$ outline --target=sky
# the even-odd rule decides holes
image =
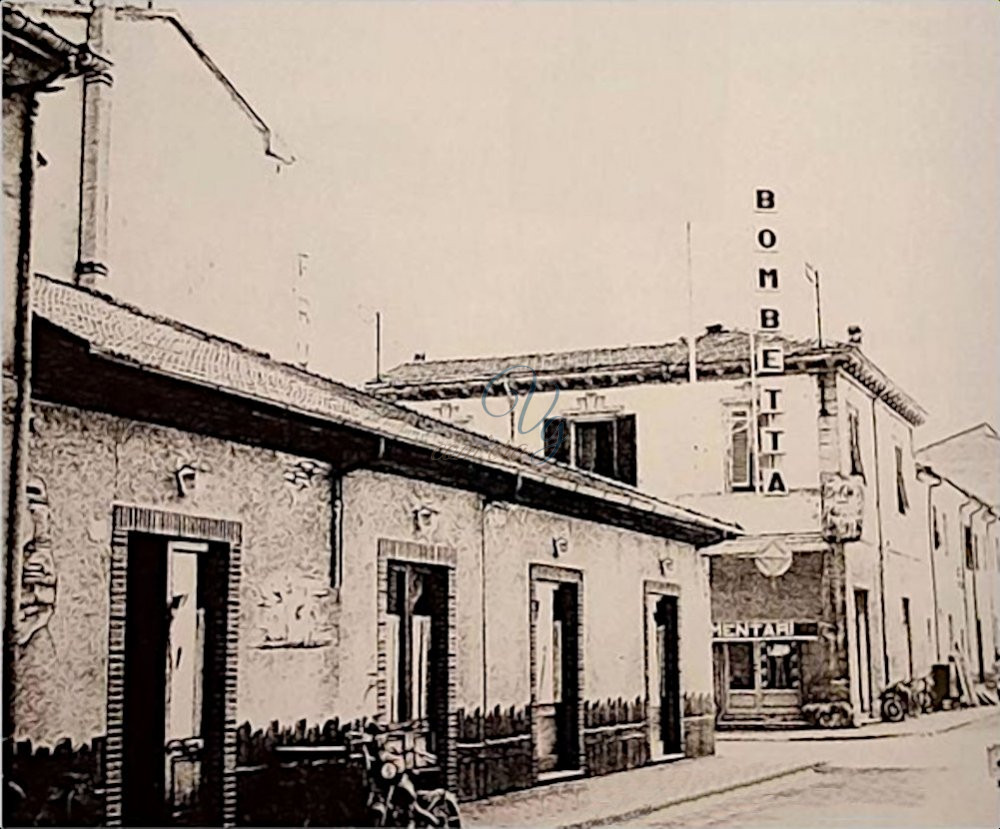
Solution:
[[[848,324],[862,326],[866,353],[931,413],[921,443],[983,420],[1000,423],[1000,140],[1000,15],[993,0],[851,2],[842,0],[600,2],[557,0],[479,2],[191,0],[175,4],[202,44],[280,134],[297,159],[288,183],[300,250],[309,253],[310,368],[359,385],[375,374],[374,314],[383,314],[383,368],[425,353],[428,359],[660,342],[712,323],[749,325],[761,299],[753,291],[760,257],[753,236],[765,224],[778,232],[782,290],[778,301],[787,334],[815,335],[814,293],[802,274],[806,260],[821,271],[824,334],[844,340]],[[778,212],[769,218],[753,214],[753,192],[760,186],[776,191]]]

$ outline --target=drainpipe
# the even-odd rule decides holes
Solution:
[[[993,638],[993,650],[991,666],[995,665],[997,661],[998,643],[995,634],[994,623],[996,596],[995,591],[988,593],[990,600],[990,618],[989,618],[991,634]],[[987,511],[990,516],[986,521],[986,533],[985,542],[987,549],[987,559],[989,560],[992,550],[989,544],[991,527],[1000,518],[991,507],[987,507]]]
[[[74,278],[78,284],[89,286],[108,276],[107,253],[107,239],[109,208],[109,167],[111,100],[112,75],[106,70],[90,73],[84,78],[79,187],[79,213],[77,259]],[[104,56],[108,56],[109,26],[113,24],[114,8],[102,0],[92,0],[87,26],[87,42],[91,51]]]
[[[17,688],[16,675],[19,618],[22,578],[22,551],[25,541],[26,485],[30,436],[31,366],[31,258],[35,157],[35,120],[37,112],[36,89],[28,87],[23,93],[25,100],[24,138],[20,164],[20,195],[21,205],[18,250],[14,343],[12,365],[16,386],[12,430],[12,445],[10,463],[10,477],[7,483],[7,557],[4,618],[4,715],[3,734],[5,741],[14,735],[14,694]]]
[[[965,559],[967,552],[965,548],[965,524],[962,514],[965,509],[972,504],[977,503],[975,499],[970,498],[960,505],[958,511],[961,527],[962,525],[962,560],[961,565],[964,614],[964,626],[968,634],[969,631],[969,613],[967,569]],[[970,538],[972,531],[972,518],[978,510],[978,509],[969,514]],[[968,636],[966,644],[967,651],[972,637]],[[970,655],[968,654],[963,654],[963,658]]]
[[[974,624],[975,622],[976,652],[979,681],[984,682],[985,659],[978,659],[982,652],[982,621],[979,616],[978,593],[978,581],[977,576],[979,553],[973,521],[975,516],[986,508],[986,504],[981,503],[979,507],[972,511],[969,516],[973,555],[972,560],[972,585]]]
[[[881,505],[881,489],[880,460],[876,411],[878,397],[872,397],[872,428],[875,464],[875,502],[878,534],[879,588],[882,650],[884,687],[889,686],[890,676],[890,665],[887,642],[885,596],[885,548],[883,524]]]
[[[487,625],[486,621],[487,603],[486,568],[485,564],[486,546],[486,513],[491,503],[485,497],[480,499],[480,581],[481,603],[481,632],[482,644],[481,648],[482,664],[482,716],[480,722],[479,741],[485,744],[485,722],[488,709],[488,670],[487,647]]]
[[[937,591],[935,553],[932,491],[943,483],[942,479],[934,474],[930,469],[925,467],[921,471],[933,480],[927,486],[927,509],[930,565],[932,592],[934,632],[936,660],[940,663],[941,657],[939,621],[938,595]]]

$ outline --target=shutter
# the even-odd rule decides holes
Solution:
[[[750,445],[749,422],[745,412],[739,411],[732,414],[730,441],[731,445],[730,472],[730,484],[733,489],[744,488],[750,486]]]
[[[616,456],[615,463],[616,479],[631,485],[637,485],[637,476],[636,417],[633,413],[616,418]]]
[[[570,456],[570,445],[569,425],[564,418],[553,418],[545,420],[544,433],[544,457],[557,462],[569,464]]]
[[[898,445],[895,449],[896,463],[897,496],[899,512],[905,514],[909,508],[909,504],[906,490],[903,469],[903,455],[902,450]]]
[[[859,440],[859,419],[856,412],[851,412],[849,418],[850,433],[851,469],[852,474],[861,476],[864,480],[864,473]]]

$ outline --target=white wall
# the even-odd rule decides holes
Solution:
[[[106,52],[113,63],[110,122],[110,207],[107,257],[111,276],[98,282],[98,289],[142,307],[250,344],[281,357],[292,358],[294,344],[287,335],[296,314],[291,288],[301,238],[286,209],[297,166],[279,168],[276,160],[264,156],[263,138],[169,22],[117,20],[110,27]],[[38,177],[35,270],[72,280],[76,259],[82,84],[72,84],[58,95],[44,97],[39,112],[38,148],[47,160]],[[49,17],[48,22],[73,41],[85,41],[86,31],[83,18]],[[268,102],[253,102],[264,111]]]
[[[717,380],[686,384],[646,384],[616,387],[594,391],[538,392],[529,399],[522,392],[515,407],[513,436],[510,416],[495,417],[511,407],[504,398],[488,398],[484,408],[481,396],[449,403],[457,408],[459,418],[471,418],[466,427],[533,452],[543,452],[542,427],[533,428],[546,417],[578,412],[589,394],[603,398],[600,409],[636,414],[638,489],[741,523],[746,529],[754,531],[807,531],[818,527],[819,463],[817,449],[818,392],[814,377],[791,374],[767,381],[782,390],[784,446],[786,452],[782,467],[790,495],[765,498],[752,493],[726,492],[726,457],[727,449],[726,402],[749,401],[749,383],[744,380]],[[426,414],[441,415],[441,402],[417,401],[405,403]],[[525,435],[518,431],[522,416]]]

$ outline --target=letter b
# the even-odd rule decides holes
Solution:
[[[760,308],[760,328],[764,330],[777,330],[780,326],[779,310],[772,308]]]
[[[766,189],[757,189],[755,194],[756,196],[756,210],[773,210],[775,207],[775,195],[773,191]]]

